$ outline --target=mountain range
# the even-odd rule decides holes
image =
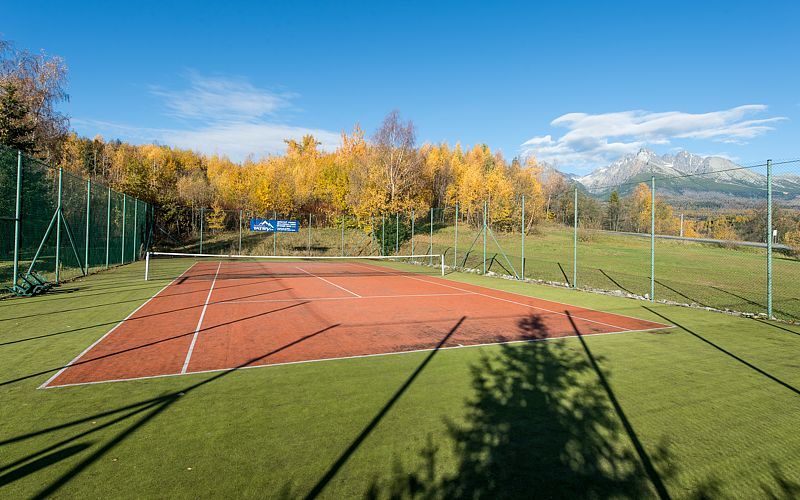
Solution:
[[[715,156],[703,156],[684,151],[673,154],[660,155],[648,149],[642,149],[636,153],[624,156],[607,166],[599,168],[584,176],[563,175],[567,178],[576,181],[585,188],[588,193],[597,196],[604,196],[615,190],[622,194],[629,194],[639,182],[650,182],[652,176],[656,177],[656,189],[660,194],[691,199],[733,197],[746,199],[765,198],[767,186],[766,167],[745,168],[726,158]],[[773,196],[779,199],[800,201],[800,175],[785,173],[786,168],[775,168],[773,179]],[[545,164],[545,171],[553,168]]]

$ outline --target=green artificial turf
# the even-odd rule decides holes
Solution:
[[[561,339],[533,343],[425,352],[83,386],[36,390],[44,381],[164,285],[180,264],[174,269],[161,268],[154,281],[143,282],[141,262],[75,281],[41,297],[0,301],[0,497],[112,498],[319,497],[578,497],[795,497],[800,495],[800,356],[800,327],[466,274],[450,274],[452,279],[677,325],[670,331]]]

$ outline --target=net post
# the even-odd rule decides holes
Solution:
[[[105,269],[108,269],[109,265],[110,255],[110,242],[111,214],[111,190],[110,185],[107,189],[107,222],[106,241],[105,264]]]
[[[521,279],[525,280],[524,279],[525,275],[525,213],[525,195],[523,194],[521,198],[521,260],[520,264],[521,268]]]
[[[770,158],[767,162],[767,224],[767,311],[767,315],[769,319],[773,319],[773,274],[772,265],[773,233],[773,220],[772,205],[773,201],[772,182],[772,161]]]
[[[124,261],[125,253],[125,230],[126,222],[127,200],[127,195],[123,192],[123,213],[122,217],[121,240],[121,264],[125,265],[125,259]],[[201,253],[202,251],[202,242],[201,244]]]
[[[459,209],[459,205],[456,201],[455,208],[455,224],[454,247],[454,270],[457,266],[457,258],[458,236],[458,231]]]
[[[149,276],[150,256],[150,252],[148,251],[146,252],[145,263],[145,281],[149,281]]]
[[[435,208],[431,207],[430,222],[430,251],[429,253],[431,254],[430,261],[429,265],[433,266],[433,233],[434,213],[434,209]]]
[[[655,289],[655,213],[656,209],[655,188],[655,176],[651,176],[651,253],[650,266],[651,270],[650,275],[650,301],[655,303],[654,287]]]
[[[19,271],[19,257],[21,229],[21,204],[22,182],[22,154],[21,150],[18,150],[16,183],[15,206],[15,220],[14,243],[13,272],[13,278],[12,287],[16,287]]]
[[[91,201],[91,178],[87,178],[87,183],[86,213],[85,236],[84,262],[85,270],[85,274],[88,274],[90,252],[89,248],[90,242],[90,223]]]
[[[63,178],[63,169],[59,167],[58,174],[58,193],[56,222],[56,240],[55,263],[55,282],[59,284],[60,278],[60,258],[61,236],[61,220],[62,200]]]
[[[574,190],[574,219],[573,242],[573,279],[572,288],[577,288],[577,257],[578,235],[578,188],[576,183]]]

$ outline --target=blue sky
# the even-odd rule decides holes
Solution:
[[[68,65],[70,102],[63,106],[79,134],[141,142],[156,141],[240,158],[281,151],[283,138],[313,132],[330,149],[340,133],[358,123],[370,135],[388,111],[397,109],[417,125],[418,142],[485,143],[509,157],[530,154],[556,163],[565,171],[584,172],[646,145],[662,154],[681,149],[704,154],[722,154],[743,163],[800,156],[800,37],[800,3],[796,2],[539,2],[213,2],[26,2],[0,0],[0,33],[19,47],[62,56]]]

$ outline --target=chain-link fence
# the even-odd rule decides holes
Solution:
[[[586,186],[576,183],[564,183],[561,189],[527,200],[521,196],[509,203],[487,200],[466,205],[359,217],[343,215],[224,212],[204,221],[203,250],[215,253],[239,253],[271,255],[376,255],[443,254],[448,268],[534,280],[559,285],[722,310],[769,315],[785,320],[800,321],[800,174],[800,161],[785,161],[726,170],[704,169],[692,174],[669,176],[645,173],[623,184]],[[297,233],[258,233],[249,231],[249,220],[255,217],[298,220]],[[196,241],[190,250],[200,250]]]
[[[25,280],[35,273],[51,282],[58,282],[110,267],[135,261],[143,255],[149,240],[153,212],[150,205],[138,199],[118,193],[103,185],[59,169],[52,168],[37,160],[5,147],[0,147],[0,286],[4,292],[9,290],[19,293],[25,290]]]

